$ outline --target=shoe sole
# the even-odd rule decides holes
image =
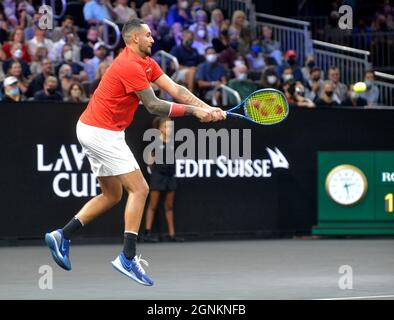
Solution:
[[[45,241],[50,250],[52,256],[56,263],[62,268],[67,271],[71,271],[71,267],[67,267],[64,263],[59,257],[60,253],[58,249],[56,241],[52,235],[48,234],[46,234],[45,237]]]
[[[124,270],[123,266],[115,260],[113,261],[111,261],[111,263],[114,269],[120,273],[135,281],[140,284],[144,285],[145,286],[151,286],[154,284],[148,284],[142,281],[137,278],[132,274]]]

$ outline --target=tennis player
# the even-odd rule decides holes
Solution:
[[[149,26],[139,19],[132,19],[123,26],[122,35],[126,46],[106,72],[77,124],[76,130],[78,139],[90,163],[93,172],[97,175],[102,193],[89,201],[82,208],[64,227],[45,235],[45,240],[56,263],[66,270],[71,270],[69,250],[72,235],[119,202],[122,196],[123,188],[129,193],[124,215],[125,230],[123,251],[111,262],[114,268],[140,284],[151,286],[153,282],[140,264],[149,264],[136,254],[136,242],[145,203],[149,190],[148,186],[132,153],[126,143],[124,130],[131,124],[140,99],[150,113],[171,118],[193,115],[202,122],[218,121],[226,118],[225,112],[219,108],[210,107],[184,87],[172,81],[149,55],[154,42]],[[169,93],[178,103],[167,102],[156,97],[150,85],[151,81]]]

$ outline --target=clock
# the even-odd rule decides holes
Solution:
[[[329,173],[326,178],[325,184],[327,193],[332,200],[337,203],[344,206],[349,206],[354,205],[361,201],[365,195],[368,189],[368,185],[366,177],[362,171],[358,168],[352,165],[345,164],[334,167]]]

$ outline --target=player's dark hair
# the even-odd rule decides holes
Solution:
[[[136,18],[130,20],[123,25],[122,32],[122,36],[125,43],[127,43],[130,36],[131,32],[140,28],[142,24],[146,24],[145,23],[143,20]]]

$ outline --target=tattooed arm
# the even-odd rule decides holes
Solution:
[[[210,106],[201,100],[192,93],[185,87],[176,83],[169,77],[165,74],[161,75],[154,83],[161,89],[167,92],[177,101],[181,103],[197,106],[201,108],[211,108]]]
[[[162,116],[168,116],[171,109],[172,103],[158,98],[151,87],[137,92],[136,93],[147,109],[150,113]],[[211,113],[211,111],[205,110],[201,107],[190,105],[185,105],[185,116],[189,115],[193,115],[199,119],[203,122],[208,122],[213,120]]]

